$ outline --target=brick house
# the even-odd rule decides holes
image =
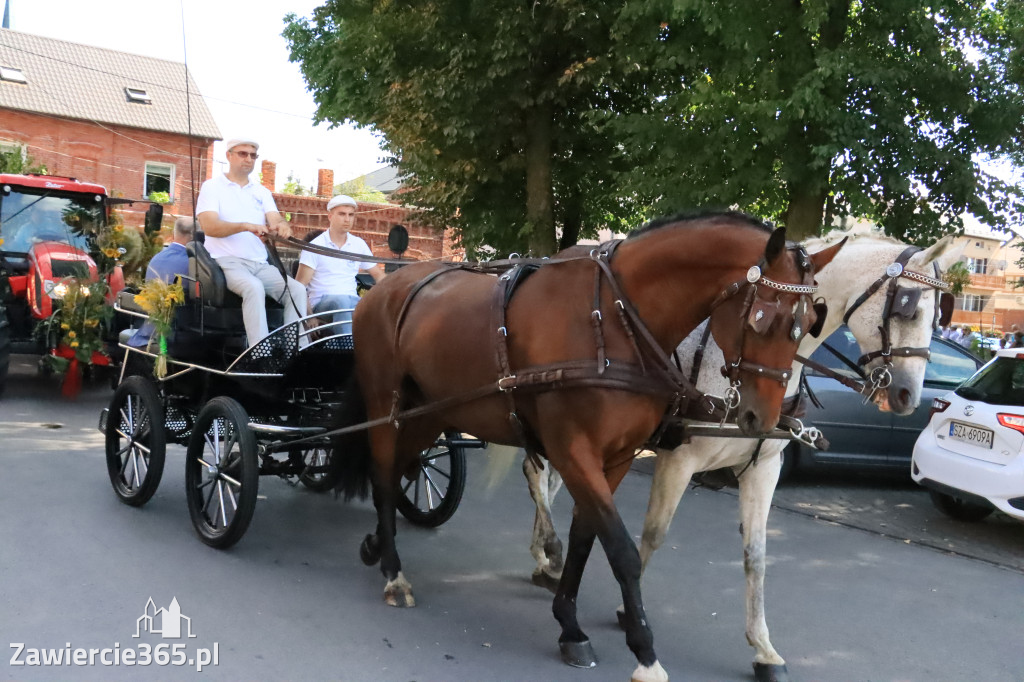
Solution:
[[[379,257],[394,257],[388,246],[388,234],[395,225],[402,225],[409,232],[409,246],[403,257],[412,260],[464,260],[465,251],[455,245],[455,235],[453,230],[447,229],[442,232],[411,219],[413,209],[401,205],[358,202],[356,220],[352,232],[366,241],[374,254]],[[319,169],[316,196],[300,196],[276,192],[276,164],[268,160],[263,160],[261,168],[262,184],[271,191],[279,210],[290,220],[297,238],[305,238],[311,233],[329,228],[326,206],[333,193],[333,170]],[[287,258],[295,258],[297,254],[288,253]]]
[[[52,173],[104,185],[113,196],[143,199],[153,192],[169,192],[173,203],[165,209],[170,214],[189,215],[193,212],[193,193],[212,172],[213,141],[221,139],[220,132],[192,78],[187,77],[191,103],[191,134],[190,138],[184,64],[68,42],[0,28],[0,150],[21,150]],[[128,224],[140,223],[144,206],[123,211]]]

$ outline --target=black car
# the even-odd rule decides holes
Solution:
[[[964,348],[934,335],[930,344],[931,358],[927,366],[920,404],[911,415],[901,416],[879,411],[873,403],[864,404],[864,396],[810,368],[805,370],[808,384],[823,406],[820,410],[807,400],[807,414],[801,420],[820,429],[831,444],[828,451],[818,451],[794,442],[785,449],[782,478],[788,476],[797,468],[816,466],[838,465],[872,471],[894,471],[909,474],[911,457],[915,441],[928,422],[932,399],[954,389],[976,372],[985,363]],[[853,335],[844,324],[825,341],[853,363],[862,354]],[[838,373],[854,378],[856,374],[823,345],[810,358]]]

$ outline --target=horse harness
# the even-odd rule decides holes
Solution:
[[[866,403],[877,391],[886,389],[892,381],[892,357],[920,357],[930,360],[930,349],[926,347],[891,347],[890,323],[895,316],[908,320],[914,317],[924,288],[934,288],[937,293],[934,306],[933,328],[947,324],[951,315],[953,302],[949,285],[942,280],[938,264],[933,262],[934,278],[905,268],[912,256],[923,249],[910,245],[888,266],[883,274],[862,293],[844,315],[843,322],[848,324],[852,314],[883,286],[887,284],[886,298],[882,313],[882,324],[878,327],[882,340],[881,349],[864,354],[854,363],[829,344],[822,344],[825,348],[860,376],[861,382],[842,375],[815,361],[797,355],[796,359],[803,364],[864,394]],[[927,286],[925,287],[907,287],[900,284],[901,277]],[[884,361],[869,373],[865,371],[867,365],[880,357]],[[813,392],[810,397],[819,406]]]
[[[520,259],[498,277],[492,295],[492,324],[495,331],[495,360],[497,380],[468,393],[406,410],[401,408],[403,400],[399,390],[394,393],[392,412],[387,420],[397,428],[403,420],[498,393],[504,396],[509,421],[525,449],[534,456],[541,451],[539,442],[517,411],[515,393],[527,390],[590,387],[606,388],[667,398],[670,406],[667,415],[705,415],[723,411],[727,414],[739,405],[740,374],[745,373],[776,380],[785,386],[792,374],[792,368],[776,369],[747,361],[742,356],[743,340],[742,336],[734,359],[721,369],[731,380],[730,393],[723,399],[700,392],[660,346],[621,287],[609,264],[621,240],[614,240],[603,244],[586,255],[560,259]],[[595,343],[595,359],[577,360],[513,370],[509,361],[507,309],[516,288],[539,267],[587,259],[595,263],[594,301],[590,317]],[[756,298],[758,286],[801,296],[800,311],[806,314],[806,299],[818,289],[814,283],[795,284],[776,282],[764,276],[765,261],[748,269],[744,279],[730,284],[712,301],[712,311],[744,290],[744,335],[748,325],[756,335],[765,333],[779,305],[778,297],[774,302]],[[612,362],[607,356],[601,298],[602,286],[607,286],[613,297],[615,313],[632,347],[636,362]],[[396,319],[394,338],[397,346],[405,316],[416,295],[433,280],[447,273],[462,270],[481,273],[494,273],[492,264],[456,263],[428,274],[411,288]],[[790,246],[796,253],[801,273],[805,279],[813,275],[809,258],[801,246]],[[797,339],[803,332],[801,316],[791,331]]]

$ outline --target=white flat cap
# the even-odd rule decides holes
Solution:
[[[340,205],[350,205],[358,209],[358,205],[356,200],[349,196],[345,195],[336,195],[327,203],[327,212]]]
[[[226,150],[230,151],[236,146],[244,144],[251,145],[258,151],[260,145],[256,141],[250,138],[239,137],[228,140]]]

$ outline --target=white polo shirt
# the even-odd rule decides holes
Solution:
[[[313,307],[326,295],[357,295],[355,275],[361,270],[368,270],[377,263],[348,260],[321,255],[307,251],[301,251],[299,263],[310,267],[315,272],[308,286],[310,303]],[[330,238],[328,229],[311,241],[315,245],[358,255],[373,256],[372,252],[366,242],[356,235],[349,233],[343,246],[339,248]]]
[[[266,225],[266,214],[278,211],[271,192],[261,185],[250,182],[243,187],[230,180],[223,174],[205,181],[201,187],[196,206],[197,215],[210,211],[216,212],[222,221],[237,223],[243,222]],[[213,258],[232,256],[263,263],[267,262],[268,256],[266,248],[258,236],[250,232],[241,232],[224,237],[205,236],[205,246]]]

